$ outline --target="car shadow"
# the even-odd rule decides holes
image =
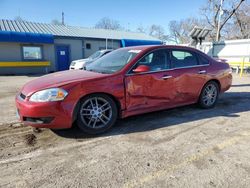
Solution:
[[[215,108],[211,109],[201,109],[196,105],[192,105],[166,110],[149,113],[126,118],[118,121],[114,127],[106,133],[100,135],[94,136],[90,136],[83,133],[80,130],[77,126],[73,126],[71,129],[63,130],[52,130],[56,135],[67,138],[71,138],[75,139],[96,137],[121,135],[139,132],[145,132],[166,127],[178,125],[183,125],[181,124],[199,120],[212,118],[222,116],[230,118],[240,117],[238,113],[243,112],[250,111],[250,92],[228,92],[221,95]]]

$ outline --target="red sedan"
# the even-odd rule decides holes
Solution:
[[[175,107],[185,105],[197,103],[203,108],[210,108],[215,106],[219,94],[229,89],[232,82],[231,70],[228,64],[213,59],[201,52],[193,48],[177,46],[162,46],[147,46],[124,48],[116,50],[87,66],[85,70],[79,70],[59,72],[44,76],[27,83],[16,96],[16,104],[18,113],[21,120],[26,124],[35,127],[57,129],[70,128],[74,122],[85,132],[91,134],[96,134],[101,133],[111,128],[115,123],[118,118],[124,118],[129,116],[151,112]]]

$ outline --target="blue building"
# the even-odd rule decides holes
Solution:
[[[116,49],[121,47],[151,44],[161,44],[161,41],[145,34],[131,32],[110,30],[87,28],[73,26],[57,25],[22,21],[4,20],[0,20],[0,74],[24,74],[45,73],[64,70],[68,69],[69,65],[72,60],[86,58],[96,51],[103,49]]]

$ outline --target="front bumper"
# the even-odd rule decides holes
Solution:
[[[18,115],[21,121],[25,124],[33,127],[40,128],[44,128],[61,129],[70,128],[72,125],[72,110],[68,108],[67,101],[65,105],[64,101],[52,102],[37,103],[28,101],[28,99],[22,99],[19,93],[16,98],[16,104]]]

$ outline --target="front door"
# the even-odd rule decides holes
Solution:
[[[56,47],[56,51],[57,63],[57,67],[58,71],[68,70],[70,65],[69,50],[69,46],[65,45],[59,45],[57,46]]]
[[[126,107],[128,112],[133,113],[133,111],[149,112],[160,109],[168,108],[173,106],[175,102],[175,90],[174,79],[169,73],[170,64],[168,58],[168,52],[164,49],[160,49],[162,50],[157,50],[150,53],[143,58],[138,62],[134,68],[140,65],[146,65],[150,67],[150,72],[141,73],[137,74],[132,71],[128,73],[125,79],[126,95]]]

